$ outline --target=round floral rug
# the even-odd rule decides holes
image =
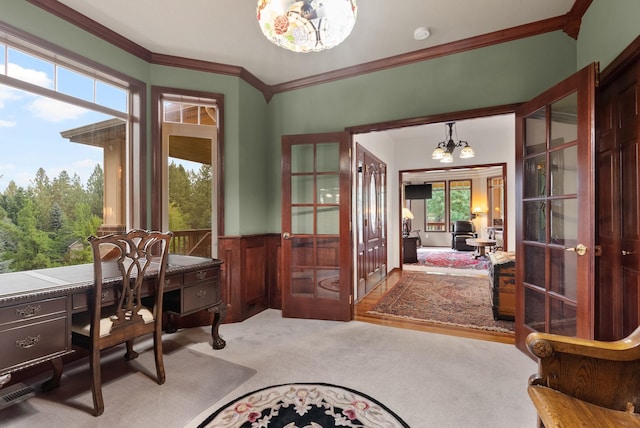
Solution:
[[[317,428],[350,427],[385,428],[410,427],[388,408],[367,395],[345,387],[321,383],[295,383],[267,387],[247,394],[234,400],[207,417],[198,427],[203,428],[245,428],[258,427]]]

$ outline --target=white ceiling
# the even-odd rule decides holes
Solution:
[[[267,84],[273,85],[390,57],[566,14],[571,8],[575,0],[396,0],[359,0],[358,5],[358,16],[353,32],[341,45],[327,51],[312,53],[293,53],[274,45],[263,36],[256,21],[257,0],[58,0],[61,2],[152,52],[242,67]],[[414,29],[425,25],[431,30],[431,37],[423,41],[413,40]]]

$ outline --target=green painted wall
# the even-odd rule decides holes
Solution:
[[[601,70],[605,69],[628,45],[640,35],[640,0],[594,0],[583,18],[578,39],[577,54],[579,69],[595,61],[599,61]]]
[[[207,91],[223,94],[225,103],[225,203],[226,235],[235,235],[266,231],[267,216],[263,214],[266,198],[269,193],[266,172],[264,136],[268,134],[268,118],[267,105],[262,95],[239,78],[171,67],[152,65],[47,13],[23,0],[0,0],[0,21],[48,41],[146,83],[149,102],[152,85]],[[148,149],[157,142],[151,142],[151,120],[148,120]],[[253,196],[249,198],[239,196],[245,194]],[[256,153],[258,158],[251,157],[251,153]],[[146,111],[151,115],[151,108]]]
[[[349,126],[526,101],[594,60],[598,60],[603,68],[639,34],[640,0],[595,0],[584,18],[578,43],[561,32],[546,34],[334,82],[279,94],[267,105],[259,92],[238,78],[170,67],[151,65],[21,0],[0,0],[0,20],[147,83],[149,90],[152,84],[220,93],[225,96],[225,203],[226,235],[236,235],[280,231],[280,143],[282,135],[289,134],[339,131]]]
[[[500,105],[526,101],[574,72],[576,65],[576,42],[560,31],[427,61],[276,95],[269,105],[273,127],[271,137],[272,153],[279,153],[281,135],[338,131],[350,126]],[[273,196],[280,201],[280,157],[276,156],[271,164],[270,187],[277,193]],[[274,207],[279,211],[272,211],[270,219],[270,231],[280,231],[280,207]]]

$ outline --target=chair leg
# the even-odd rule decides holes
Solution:
[[[128,361],[132,360],[138,357],[139,354],[135,351],[133,349],[134,339],[132,339],[126,342],[126,348],[125,359]]]
[[[162,336],[162,332],[161,327],[158,327],[154,334],[154,353],[156,369],[157,377],[157,382],[161,385],[165,383],[166,376],[163,361]]]
[[[101,377],[100,354],[100,350],[92,350],[91,353],[90,366],[90,370],[92,374],[92,391],[94,407],[94,416],[100,416],[104,411],[104,405],[101,387]]]

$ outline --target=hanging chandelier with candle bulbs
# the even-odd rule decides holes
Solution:
[[[449,128],[445,131],[445,140],[439,143],[432,154],[432,159],[439,160],[443,163],[452,163],[454,159],[453,155],[455,148],[462,148],[460,152],[459,157],[463,159],[473,158],[475,156],[475,152],[471,146],[469,145],[467,141],[458,140],[458,142],[454,141],[453,136],[455,122],[448,122],[444,125]],[[456,133],[456,139],[457,137],[457,131]]]

